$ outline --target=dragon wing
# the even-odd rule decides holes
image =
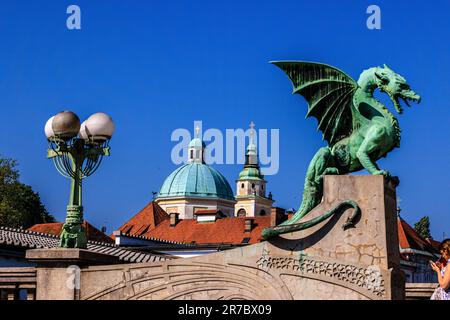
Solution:
[[[343,72],[338,69],[328,65],[318,63],[297,61],[275,61],[271,63],[276,65],[286,73],[293,84],[293,93],[301,94],[308,101],[308,111],[306,117],[312,116],[318,119],[318,130],[322,131],[323,135],[323,139],[327,140],[330,146],[334,145],[339,140],[350,135],[353,130],[353,116],[352,111],[353,101],[353,96],[358,86],[354,80]]]

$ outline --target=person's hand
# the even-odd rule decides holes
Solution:
[[[436,265],[437,264],[432,261],[429,261],[430,263],[431,268],[436,272],[440,272],[440,268]]]

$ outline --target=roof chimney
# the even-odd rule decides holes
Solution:
[[[120,246],[121,243],[120,243],[122,232],[119,230],[114,231],[113,233],[115,240],[115,244],[119,246]]]
[[[254,225],[254,221],[253,218],[246,218],[245,221],[245,225],[244,232],[246,233],[250,233],[252,230]]]
[[[271,209],[270,226],[275,226],[286,220],[286,218],[287,218],[285,209],[277,207],[272,207]]]
[[[170,227],[175,227],[179,221],[179,213],[171,213],[169,214],[170,220]]]

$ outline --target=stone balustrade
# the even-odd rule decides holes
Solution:
[[[0,268],[0,300],[35,300],[36,294],[36,269],[33,267],[16,267],[14,268]]]

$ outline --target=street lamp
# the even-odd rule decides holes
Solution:
[[[69,248],[87,248],[87,240],[86,231],[82,225],[83,221],[82,192],[82,179],[87,177],[94,173],[98,168],[102,160],[103,156],[110,156],[108,143],[114,132],[115,127],[111,117],[104,113],[96,113],[92,115],[85,121],[81,124],[77,115],[70,111],[65,111],[57,114],[49,119],[45,126],[45,132],[49,145],[47,157],[52,159],[58,172],[65,177],[71,179],[71,190],[69,203],[67,207],[67,213],[65,222],[60,237],[60,247]]]

